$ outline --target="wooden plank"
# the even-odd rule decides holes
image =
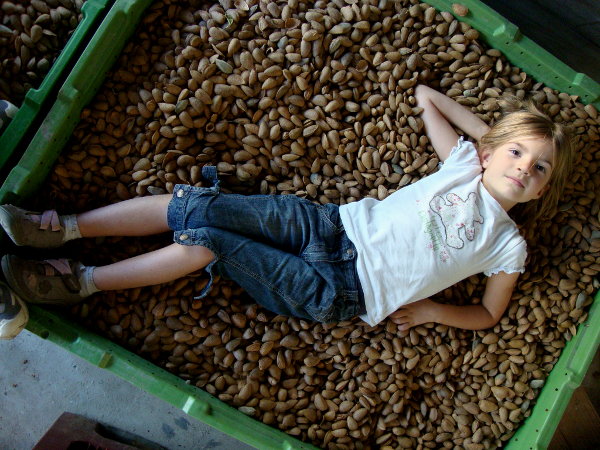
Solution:
[[[590,400],[586,390],[583,386],[575,390],[571,400],[565,411],[562,419],[559,425],[551,443],[549,449],[555,450],[572,449],[585,449],[600,448],[600,417],[598,413]]]
[[[594,21],[598,21],[600,17],[600,2],[597,0],[577,0],[570,4],[562,0],[535,0],[541,8],[551,11],[555,15],[564,19],[566,23],[574,26],[578,26],[584,24],[588,24]]]
[[[548,450],[571,450],[568,443],[560,430],[561,429],[557,429],[549,445]]]
[[[600,2],[582,2],[581,10],[575,14],[569,11],[564,2],[554,1],[526,0],[515,2],[508,2],[504,0],[481,0],[519,28],[521,32],[576,71],[584,73],[600,83],[600,43],[596,38],[600,32],[600,6]]]

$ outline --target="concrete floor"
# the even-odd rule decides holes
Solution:
[[[2,366],[0,373],[0,450],[30,450],[63,412],[71,412],[139,436],[170,450],[183,449],[201,450],[205,449],[244,450],[253,448],[223,433],[188,416],[180,410],[134,386],[111,373],[101,369],[70,353],[64,349],[25,330],[13,340],[0,342],[0,359]],[[593,404],[600,412],[600,350],[591,364],[582,386],[586,388]]]
[[[252,448],[188,416],[179,409],[145,392],[107,371],[94,366],[54,344],[44,340],[25,330],[13,340],[0,342],[0,359],[2,366],[0,373],[0,450],[30,450],[63,412],[72,412],[139,436],[171,450],[180,449],[228,449],[244,450]]]

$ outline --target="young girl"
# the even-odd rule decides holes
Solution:
[[[426,86],[417,86],[415,94],[430,141],[443,164],[439,171],[394,193],[382,201],[370,198],[338,207],[332,204],[319,205],[292,195],[270,196],[245,196],[221,193],[214,166],[202,168],[208,187],[176,186],[173,194],[136,198],[77,215],[61,216],[50,210],[38,215],[9,205],[0,207],[0,223],[17,246],[54,247],[74,238],[105,236],[142,236],[174,230],[174,243],[164,248],[99,268],[68,260],[27,261],[7,254],[2,260],[2,270],[13,291],[31,303],[70,304],[97,291],[132,288],[168,282],[205,267],[212,279],[197,297],[201,298],[209,292],[214,274],[235,280],[258,302],[273,312],[323,322],[341,321],[358,315],[372,327],[388,317],[403,331],[428,321],[467,329],[486,329],[496,324],[504,313],[518,277],[524,270],[527,247],[508,211],[519,204],[533,204],[526,212],[531,220],[555,206],[571,164],[571,147],[562,125],[556,124],[531,104],[512,110],[491,127],[452,99]],[[456,306],[432,302],[428,297],[480,271],[489,276],[481,305]],[[454,125],[479,142],[477,147],[457,135]]]

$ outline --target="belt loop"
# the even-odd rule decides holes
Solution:
[[[212,188],[213,187],[218,188],[220,183],[217,172],[216,166],[206,165],[201,168],[201,175],[204,180],[210,182]]]

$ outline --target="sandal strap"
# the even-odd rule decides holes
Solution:
[[[46,230],[50,229],[55,232],[61,230],[61,226],[58,214],[56,210],[46,210],[40,214],[36,213],[29,212],[27,213],[32,221],[40,223],[39,230]]]
[[[55,276],[57,271],[66,286],[71,292],[79,292],[81,288],[78,277],[74,272],[69,260],[64,258],[62,259],[54,259],[44,260],[42,263],[44,270],[46,276]]]
[[[59,274],[64,275],[73,275],[73,271],[71,265],[69,264],[69,260],[62,258],[64,259],[51,259],[43,261],[51,266],[49,268],[48,265],[44,265],[45,270],[48,277],[54,275],[51,268],[54,268]]]
[[[33,222],[39,222],[40,226],[40,230],[46,230],[50,227],[54,231],[61,231],[60,221],[60,217],[55,209],[49,209],[40,214],[36,212],[26,211],[25,214],[29,216],[29,220]]]
[[[59,216],[56,210],[47,210],[42,213],[40,221],[40,229],[47,230],[51,226],[51,231],[60,231],[61,228],[60,223]]]

